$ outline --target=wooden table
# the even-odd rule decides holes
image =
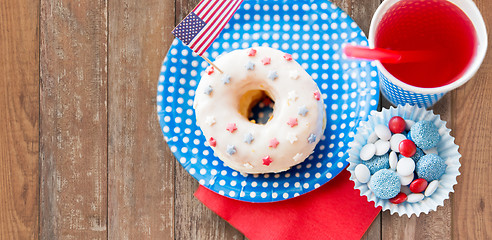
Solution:
[[[170,31],[196,4],[198,0],[1,0],[0,8],[0,239],[244,239],[243,235],[202,205],[192,195],[198,184],[175,160],[164,142],[157,119],[155,95],[160,65],[173,38]],[[491,138],[492,111],[492,56],[489,52],[479,72],[469,83],[448,94],[434,108],[447,122],[460,147],[462,168],[456,191],[438,211],[416,218],[391,216],[388,212],[381,213],[366,233],[364,239],[492,239],[492,157]],[[366,33],[372,15],[381,0],[335,0],[336,4],[349,13]],[[492,0],[475,0],[491,32],[492,26]]]

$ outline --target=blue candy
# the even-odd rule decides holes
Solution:
[[[382,169],[386,169],[390,168],[389,161],[389,153],[387,153],[381,156],[374,156],[370,159],[367,161],[363,161],[362,163],[368,167],[370,171],[371,175],[378,171]]]
[[[443,174],[445,173],[446,167],[445,161],[442,158],[435,154],[427,154],[420,158],[416,165],[416,171],[419,178],[423,178],[429,182],[440,179]]]
[[[425,153],[421,149],[417,147],[416,149],[416,153],[410,158],[413,159],[416,164],[420,159],[421,157],[425,155]],[[406,157],[400,154],[398,154],[398,158],[399,160],[401,159]]]
[[[438,143],[440,139],[440,136],[437,128],[432,122],[428,121],[420,121],[416,123],[411,127],[410,135],[412,140],[416,145],[418,147],[422,149],[422,150],[426,150],[435,147]]]
[[[392,170],[387,169],[383,169],[376,172],[371,178],[369,184],[370,188],[378,198],[383,199],[389,199],[395,197],[400,191],[401,185],[400,180],[396,172]]]

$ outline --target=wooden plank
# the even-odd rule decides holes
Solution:
[[[0,1],[0,77],[0,107],[2,114],[0,121],[0,169],[0,239],[38,239],[39,189],[38,155],[39,151],[39,29],[39,1],[19,0]]]
[[[180,164],[176,164],[175,187],[175,239],[244,239],[242,234],[206,207],[193,196],[194,191],[198,188],[198,182],[189,175]],[[176,0],[176,15],[175,22],[176,24],[192,10],[199,1],[197,0]]]
[[[492,239],[492,184],[492,168],[489,167],[492,156],[492,139],[489,128],[492,121],[491,107],[492,103],[492,56],[489,51],[479,71],[469,82],[452,93],[454,127],[452,133],[456,138],[455,142],[460,146],[459,151],[462,155],[460,161],[462,165],[460,169],[461,175],[458,179],[458,184],[455,188],[453,211],[453,238],[458,239]],[[492,0],[478,0],[475,1],[485,20],[490,34],[492,25]],[[492,39],[489,34],[488,46],[492,46]]]
[[[366,34],[370,31],[369,30],[370,23],[372,16],[381,2],[380,0],[367,0],[362,2],[358,0],[334,0],[333,2],[348,14],[359,26]],[[369,240],[381,239],[381,214],[379,214],[368,229],[362,238]]]
[[[116,0],[109,3],[109,82],[108,87],[109,107],[109,177],[108,196],[109,226],[108,239],[174,239],[174,170],[175,160],[165,142],[159,126],[156,109],[156,93],[160,66],[173,38],[171,34],[174,21],[174,1],[150,0],[144,2],[137,0]]]
[[[40,239],[107,239],[107,63],[107,2],[101,1],[41,0],[40,71],[41,80],[40,103],[40,148],[41,174]]]

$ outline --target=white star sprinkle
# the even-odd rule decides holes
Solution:
[[[208,116],[207,115],[206,120],[205,122],[210,126],[214,125],[216,122],[215,117],[213,116]]]
[[[297,134],[290,132],[292,133],[288,133],[286,138],[287,138],[288,141],[292,144],[298,140],[297,136],[295,135]]]
[[[298,114],[302,116],[305,116],[308,112],[308,110],[305,105],[303,105],[299,107],[298,110]]]
[[[252,169],[253,167],[250,163],[246,163],[244,164],[243,165],[243,166],[249,169]]]
[[[297,70],[293,70],[289,72],[289,77],[292,79],[297,80],[300,76],[298,71]]]
[[[298,96],[295,90],[288,92],[288,100],[295,101],[297,101],[295,100],[299,97]]]
[[[293,158],[294,161],[297,162],[301,160],[303,155],[302,153],[297,153]]]

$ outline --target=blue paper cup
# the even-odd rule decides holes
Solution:
[[[378,61],[376,62],[379,73],[380,83],[380,89],[384,97],[388,99],[393,105],[403,105],[408,104],[429,108],[448,92],[466,83],[478,70],[485,56],[487,48],[487,34],[485,24],[480,12],[472,0],[447,0],[458,7],[468,16],[476,30],[478,44],[475,55],[467,69],[461,77],[452,83],[443,86],[432,88],[423,88],[410,85],[396,78]],[[386,0],[379,6],[372,19],[369,32],[369,47],[375,47],[375,41],[377,34],[376,30],[383,17],[392,6],[402,0]]]

